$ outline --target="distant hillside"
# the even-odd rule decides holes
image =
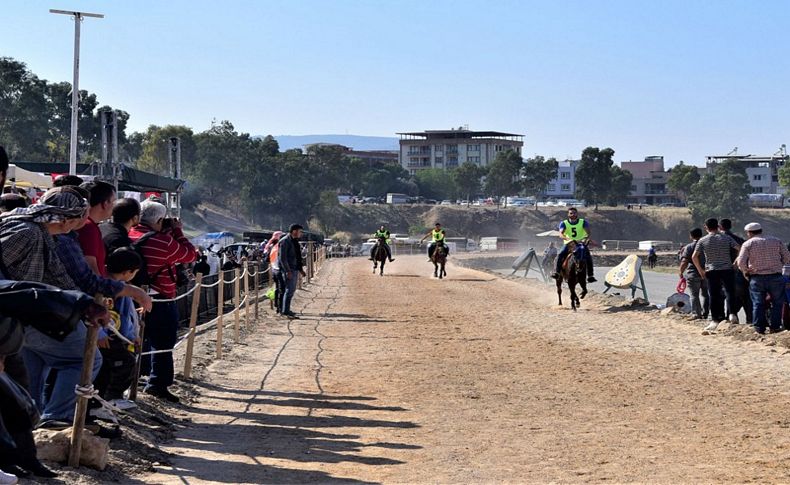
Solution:
[[[357,135],[281,135],[275,137],[282,151],[295,148],[302,148],[305,144],[322,143],[327,143],[338,144],[352,148],[356,150],[399,150],[398,138],[394,137],[361,136]]]

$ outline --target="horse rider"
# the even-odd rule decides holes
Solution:
[[[564,246],[557,256],[556,263],[555,272],[550,275],[559,281],[563,263],[569,254],[569,246],[571,242],[581,243],[585,245],[584,250],[584,254],[588,274],[587,281],[591,283],[597,281],[594,276],[593,262],[590,252],[586,247],[586,243],[590,240],[591,234],[589,223],[584,219],[578,217],[578,210],[574,207],[568,208],[568,218],[560,223],[558,227]]]
[[[378,245],[382,243],[381,239],[384,238],[383,245],[390,263],[394,261],[392,257],[390,245],[390,232],[385,225],[381,225],[379,229],[372,235],[377,239],[377,244],[372,247],[370,252],[370,256],[369,260],[373,261],[376,249]]]
[[[432,230],[421,239],[420,243],[424,242],[426,239],[431,238],[431,243],[428,249],[428,257],[430,261],[437,244],[440,242],[445,245],[446,250],[445,254],[449,257],[449,247],[445,244],[444,244],[446,236],[445,230],[442,228],[441,224],[437,222],[433,230]]]

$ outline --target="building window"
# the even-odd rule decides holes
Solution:
[[[435,163],[438,164],[443,164],[444,160],[444,157],[442,156],[436,156],[435,159]]]
[[[635,185],[631,185],[631,192],[636,192],[637,190],[637,186]]]
[[[458,145],[449,145],[449,144],[445,146],[446,151],[448,154],[453,153],[457,153],[458,151]]]
[[[472,145],[467,145],[467,152],[479,152],[480,150],[480,145],[478,144],[474,144]]]
[[[479,156],[467,156],[467,161],[470,162],[478,164],[480,163],[481,157]]]
[[[560,172],[560,179],[569,180],[570,178],[570,172],[562,171],[564,172]]]
[[[444,145],[438,144],[440,145],[435,145],[434,148],[436,152],[443,152],[444,150]]]
[[[761,181],[762,179],[762,174],[756,174],[754,175],[753,176],[753,180],[756,181]]]
[[[556,184],[549,184],[547,187],[547,191],[550,192],[555,192],[556,190]]]
[[[762,193],[763,191],[763,187],[752,187],[751,189],[751,193]]]
[[[565,192],[569,192],[571,189],[570,184],[561,184],[561,191]]]

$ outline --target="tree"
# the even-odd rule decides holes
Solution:
[[[576,198],[585,200],[589,204],[594,204],[596,211],[599,203],[607,199],[611,185],[612,173],[610,169],[613,165],[613,157],[615,152],[610,148],[600,149],[596,147],[586,147],[582,153],[581,160],[575,172],[576,184]]]
[[[669,190],[676,192],[678,198],[685,204],[692,187],[700,180],[700,176],[696,167],[684,164],[681,160],[677,165],[670,170],[670,174],[667,183]]]
[[[529,195],[534,195],[537,202],[551,180],[557,177],[558,161],[554,158],[545,159],[543,156],[536,156],[533,158],[527,159],[524,165],[522,182],[525,192]]]
[[[47,161],[48,122],[46,94],[46,83],[28,70],[25,64],[6,57],[0,57],[0,145],[4,146],[12,158],[35,161]]]
[[[436,168],[421,170],[416,174],[415,179],[420,191],[420,195],[432,199],[441,200],[454,198],[457,192],[454,178],[451,173],[445,170]]]
[[[466,161],[452,172],[456,187],[459,193],[468,203],[471,198],[479,193],[481,188],[481,180],[484,170],[474,163]]]
[[[494,197],[501,198],[518,192],[520,187],[520,182],[519,178],[523,165],[523,161],[519,154],[512,150],[506,150],[498,153],[494,161],[489,165],[489,169],[485,181],[485,192]]]
[[[790,188],[790,163],[786,162],[784,166],[781,167],[778,171],[779,181],[780,185],[786,188]]]
[[[713,173],[707,173],[691,188],[688,199],[688,206],[695,224],[699,224],[709,217],[743,219],[750,213],[751,209],[748,196],[750,189],[745,169],[738,160],[726,160],[715,167]]]
[[[142,136],[141,152],[137,161],[137,167],[143,170],[162,175],[168,175],[169,163],[169,138],[174,137],[180,138],[181,147],[182,169],[184,176],[194,180],[201,177],[194,169],[197,147],[192,129],[188,127],[179,125],[169,125],[162,127],[151,125]],[[131,138],[137,143],[139,135],[133,134]]]
[[[611,183],[607,197],[607,203],[612,206],[614,206],[626,200],[630,193],[633,180],[633,176],[631,172],[618,166],[614,165],[610,168]]]

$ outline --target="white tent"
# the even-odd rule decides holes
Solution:
[[[15,184],[20,187],[25,188],[35,187],[41,189],[47,189],[52,187],[52,180],[50,176],[30,171],[20,168],[13,164],[10,164],[6,176],[6,185],[11,185]]]

